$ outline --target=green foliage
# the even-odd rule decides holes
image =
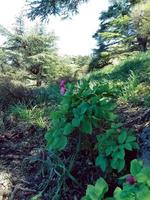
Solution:
[[[37,17],[40,17],[42,20],[46,20],[49,15],[63,15],[65,18],[69,16],[69,13],[73,14],[78,12],[78,7],[81,3],[89,1],[87,0],[74,1],[72,0],[70,1],[66,0],[53,0],[55,1],[43,0],[35,1],[28,0],[28,17],[33,20]]]
[[[134,184],[124,183],[123,187],[122,189],[118,187],[115,189],[114,194],[115,200],[122,200],[126,199],[136,200],[141,200],[141,199],[145,200],[149,200],[150,196],[150,192],[149,185],[150,187],[149,180],[150,168],[148,167],[144,167],[142,166],[142,162],[137,160],[133,160],[131,163],[131,167],[130,169],[131,175],[135,178],[136,182]]]
[[[117,57],[117,55],[119,55],[129,51],[133,45],[130,41],[133,41],[133,31],[130,24],[130,18],[129,14],[131,6],[131,4],[129,4],[128,0],[123,1],[123,3],[120,1],[111,1],[110,6],[109,6],[107,11],[102,12],[99,19],[100,20],[100,24],[99,28],[93,37],[96,39],[97,43],[97,47],[94,51],[93,59],[90,65],[90,69],[96,68],[100,68],[111,63],[113,59]],[[103,56],[104,54],[105,52],[105,56]]]
[[[96,165],[100,167],[105,173],[109,171],[111,171],[111,169],[115,169],[119,172],[124,169],[125,165],[125,150],[133,151],[131,150],[139,148],[138,147],[136,140],[136,138],[134,133],[130,131],[127,132],[126,129],[122,128],[121,129],[121,124],[112,124],[111,129],[109,129],[104,133],[97,136],[97,146],[99,153],[99,154],[96,160]]]
[[[116,58],[120,59],[120,55],[124,55],[130,52],[139,51],[146,51],[149,46],[149,37],[150,27],[149,25],[150,17],[149,13],[150,9],[150,3],[143,1],[136,1],[125,0],[121,1],[111,1],[107,11],[102,12],[99,19],[100,20],[100,24],[99,28],[93,37],[97,40],[97,47],[94,51],[93,59],[90,65],[90,69],[96,68],[100,68],[113,63]],[[105,52],[105,56],[103,56],[104,54]]]
[[[125,83],[122,91],[122,95],[123,99],[127,100],[132,98],[135,94],[136,89],[139,83],[139,81],[137,75],[134,75],[136,74],[132,71],[131,70],[131,74],[130,74],[128,79],[126,83]]]
[[[86,196],[80,199],[83,200],[102,200],[104,196],[104,195],[108,190],[108,186],[104,179],[102,178],[101,178],[97,180],[95,186],[91,185],[88,185],[86,192]]]
[[[150,21],[150,4],[147,0],[147,2],[144,2],[140,1],[142,2],[134,6],[133,10],[132,11],[131,15],[136,31],[137,35],[141,35],[143,37],[149,37],[150,27],[149,23]]]
[[[41,87],[35,88],[32,90],[34,95],[34,99],[32,101],[33,103],[31,104],[36,105],[44,105],[49,106],[49,105],[51,106],[58,105],[62,99],[62,96],[60,96],[59,85],[56,83],[52,83],[45,86],[46,87]]]
[[[52,128],[47,132],[45,137],[47,141],[47,149],[59,150],[64,149],[67,144],[68,137],[74,130],[78,130],[79,133],[88,134],[93,134],[93,130],[100,127],[100,124],[104,124],[109,127],[111,123],[117,119],[117,117],[114,113],[116,106],[113,102],[111,96],[112,98],[115,94],[113,90],[111,90],[107,84],[99,85],[93,84],[87,81],[82,82],[77,84],[73,84],[68,86],[67,91],[59,107],[59,109],[52,114]]]
[[[29,108],[25,105],[21,104],[17,104],[19,105],[10,106],[7,112],[7,114],[13,116],[18,120],[19,120],[33,124],[37,125],[38,127],[43,128],[47,126],[50,113],[51,110],[49,109],[40,108],[39,106],[39,108],[35,106],[36,107]]]
[[[36,24],[32,29],[26,30],[24,28],[24,22],[22,17],[17,18],[15,30],[5,35],[6,40],[0,52],[0,56],[1,60],[0,65],[0,71],[6,74],[8,70],[6,69],[7,65],[13,69],[16,68],[16,71],[21,69],[27,82],[30,82],[35,85],[39,86],[44,85],[50,82],[60,80],[61,78],[68,77],[71,79],[73,79],[79,69],[81,70],[81,65],[83,64],[87,65],[89,62],[89,57],[84,57],[80,56],[72,58],[68,58],[68,60],[64,57],[59,56],[57,52],[56,44],[57,38],[53,32],[49,33],[42,27],[45,26],[41,23]],[[6,31],[5,27],[0,27],[0,34],[3,35]]]
[[[124,102],[130,102],[134,105],[141,105],[149,107],[150,89],[149,84],[150,86],[150,64],[149,66],[150,60],[150,55],[148,50],[146,53],[137,53],[130,56],[125,59],[117,65],[110,65],[98,71],[92,72],[88,74],[88,78],[92,81],[95,80],[99,81],[106,82],[115,90],[117,90],[117,95],[120,102],[120,100]]]
[[[150,167],[143,167],[142,162],[137,160],[133,160],[131,163],[131,170],[130,168],[131,174],[135,180],[135,182],[131,184],[127,182],[124,183],[122,189],[118,187],[114,190],[114,194],[113,197],[104,197],[105,194],[108,190],[108,186],[104,179],[101,178],[97,180],[97,181],[95,185],[96,186],[88,185],[86,192],[86,196],[81,199],[82,200],[142,200],[149,200],[150,198],[150,187],[149,189],[150,184],[149,180],[150,176]],[[124,179],[130,175],[127,175],[119,179]]]
[[[90,135],[96,139],[97,139],[97,143],[95,145],[95,149],[97,149],[99,154],[96,160],[96,165],[100,167],[104,173],[109,173],[114,169],[119,172],[125,168],[125,156],[126,150],[132,151],[133,149],[137,149],[138,147],[134,133],[123,128],[121,128],[121,124],[118,124],[118,117],[115,113],[116,105],[113,101],[114,101],[115,96],[114,90],[111,89],[108,84],[99,84],[95,82],[95,84],[87,81],[83,81],[75,85],[74,84],[68,85],[67,92],[64,97],[60,105],[57,110],[52,113],[51,120],[51,129],[46,133],[45,137],[47,141],[47,149],[50,150],[59,151],[65,149],[68,143],[68,139],[74,131],[75,133],[86,135]],[[100,126],[106,127],[106,132],[99,135],[95,134],[95,130],[99,130]],[[82,140],[81,143],[85,143]]]

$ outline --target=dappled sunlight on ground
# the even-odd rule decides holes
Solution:
[[[12,185],[11,178],[12,177],[11,173],[1,170],[0,171],[0,200],[7,200],[9,195],[10,194]],[[0,166],[0,170],[2,167],[3,166]]]

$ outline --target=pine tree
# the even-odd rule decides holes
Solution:
[[[139,2],[139,0],[113,0],[107,11],[103,12],[102,13],[99,19],[100,21],[100,27],[96,33],[95,33],[94,37],[97,41],[97,49],[95,49],[93,55],[93,59],[90,65],[91,68],[102,67],[112,62],[113,58],[124,53],[140,50],[142,48],[139,48],[141,44],[138,39],[137,31],[134,24],[133,19],[130,14],[133,7],[133,6]]]
[[[18,21],[17,20],[15,31],[10,33],[9,31],[1,26],[1,32],[2,34],[6,32],[6,41],[1,49],[5,52],[7,63],[9,65],[16,68],[22,68],[27,70],[31,75],[31,79],[35,78],[37,82],[37,86],[40,86],[43,79],[46,79],[48,75],[49,68],[52,67],[53,61],[54,60],[58,57],[56,51],[57,53],[56,42],[57,38],[54,33],[47,33],[42,29],[43,33],[42,34],[40,27],[38,32],[22,31],[22,26],[18,25]],[[35,28],[36,30],[37,26],[37,24]],[[23,24],[22,22],[21,25]]]
[[[78,12],[78,8],[80,4],[89,1],[87,0],[27,0],[28,4],[28,17],[33,20],[37,17],[39,17],[43,20],[48,19],[46,18],[50,15],[61,15],[65,17],[67,17],[71,14],[74,14]]]

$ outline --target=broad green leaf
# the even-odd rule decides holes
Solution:
[[[124,159],[125,155],[125,152],[123,148],[122,147],[120,148],[112,154],[112,157],[118,159]]]
[[[111,162],[111,167],[114,169],[118,170],[119,173],[124,167],[125,165],[125,160],[123,159],[112,159]]]
[[[123,148],[120,148],[120,151],[118,153],[118,158],[123,159],[124,159],[125,155],[125,152]]]
[[[127,136],[126,143],[131,142],[132,142],[136,141],[136,137],[134,136]]]
[[[127,133],[126,130],[122,130],[119,136],[118,135],[118,140],[119,144],[123,144],[125,141],[127,137]]]
[[[150,200],[150,189],[144,185],[145,186],[140,187],[138,192],[136,194],[136,199],[139,200]]]
[[[130,151],[132,151],[132,147],[131,143],[125,143],[124,146],[124,148]]]
[[[101,178],[97,180],[95,186],[91,185],[88,185],[86,192],[86,196],[81,199],[82,200],[103,200],[104,195],[108,190],[108,186],[104,179],[102,178]]]
[[[117,169],[119,172],[124,169],[125,165],[125,160],[124,159],[120,159],[118,160]]]
[[[87,191],[86,194],[89,198],[93,200],[97,200],[98,199],[98,195],[95,190],[95,187],[92,185],[88,185]]]
[[[64,126],[64,130],[63,135],[67,135],[66,136],[72,133],[73,131],[73,127],[71,123],[67,123],[65,127]]]
[[[80,115],[80,109],[76,108],[75,107],[72,111],[75,118],[78,118]]]
[[[104,179],[102,178],[101,178],[97,180],[96,183],[95,187],[96,189],[97,194],[98,192],[99,198],[97,199],[103,198],[104,194],[108,191],[108,185]]]
[[[115,200],[119,200],[120,195],[122,191],[121,188],[117,187],[116,188],[114,191],[114,194],[113,195],[115,199]]]
[[[80,118],[74,118],[72,121],[72,126],[75,127],[79,127],[80,123]]]
[[[139,149],[140,148],[137,142],[135,141],[136,142],[132,142],[132,145],[134,149]]]
[[[103,170],[101,171],[105,172],[108,165],[108,161],[107,160],[103,155],[99,155],[96,159],[96,166],[98,166]]]
[[[112,123],[111,128],[113,129],[117,129],[121,127],[122,125],[122,123],[116,123],[118,124]]]
[[[106,156],[110,155],[113,151],[113,146],[109,146],[107,147],[105,153],[106,151]]]
[[[85,102],[80,105],[81,113],[79,114],[84,114],[88,109],[89,108],[89,104]]]
[[[44,138],[48,141],[51,140],[52,135],[53,131],[51,130],[50,130],[46,132],[44,137],[46,137]]]
[[[145,167],[140,171],[141,172],[137,174],[136,177],[136,178],[139,183],[146,183],[149,179],[150,181],[150,167]]]
[[[111,112],[106,111],[109,113],[106,113],[106,118],[105,116],[106,120],[112,121],[110,122],[114,122],[118,117],[117,115]]]
[[[141,170],[143,165],[142,166],[142,161],[140,161],[136,159],[134,160],[132,160],[130,170],[132,176],[136,176]]]
[[[150,181],[149,179],[146,183],[150,189]]]
[[[54,138],[54,140],[52,146],[54,150],[63,150],[66,146],[68,141],[66,136],[61,135],[61,136]]]
[[[92,132],[92,124],[90,119],[88,118],[84,118],[81,123],[81,129],[83,133],[86,133],[91,134]]]

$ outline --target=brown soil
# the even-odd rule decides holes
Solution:
[[[49,200],[49,194],[53,192],[53,187],[62,181],[59,177],[55,170],[47,171],[46,172],[47,168],[43,173],[42,168],[45,165],[39,160],[53,159],[51,156],[50,159],[43,149],[44,149],[44,136],[45,130],[38,130],[35,126],[20,122],[14,125],[9,126],[4,131],[0,133],[0,200],[30,200],[32,196],[36,195],[42,190],[44,191],[44,195],[36,199],[41,200]],[[95,152],[92,154],[86,150],[83,150],[80,154],[76,156],[75,166],[71,170],[71,175],[77,179],[73,180],[69,175],[64,179],[65,181],[64,189],[62,190],[61,199],[64,200],[78,200],[84,195],[87,184],[92,184],[102,173],[99,169],[95,167],[93,159],[93,155],[95,158]],[[119,115],[120,114],[122,121],[127,128],[132,128],[138,133],[140,133],[144,127],[150,126],[150,109],[143,108],[137,107],[133,107],[130,105],[121,105],[118,110]],[[75,145],[77,141],[74,141],[70,150],[64,152],[60,157],[64,160],[66,165],[70,161],[72,152],[74,152]],[[111,180],[107,180],[112,186],[111,190],[113,190],[116,185],[117,184]],[[51,172],[52,176],[51,181],[48,177]],[[62,173],[60,169],[58,169],[58,173]],[[7,178],[4,178],[6,174],[8,175]],[[44,182],[48,183],[45,187]],[[114,181],[116,177],[115,178],[115,174],[113,180]]]

